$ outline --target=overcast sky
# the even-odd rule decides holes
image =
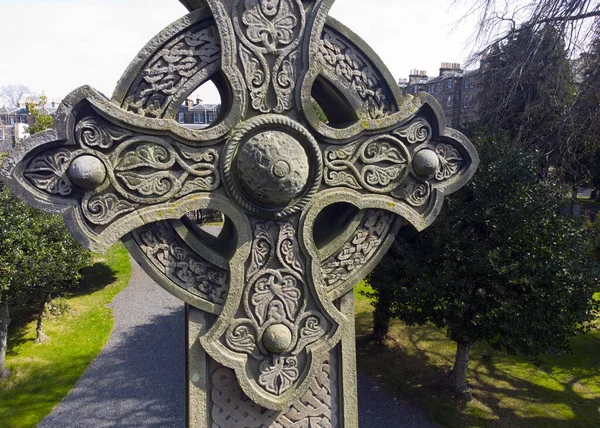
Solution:
[[[145,43],[166,26],[186,13],[186,9],[176,0],[0,0],[0,38],[1,42],[0,71],[0,87],[9,84],[24,84],[38,93],[44,91],[50,99],[63,97],[78,86],[88,84],[110,97],[117,81],[129,63]],[[396,79],[406,77],[412,68],[427,70],[430,76],[437,74],[441,62],[463,62],[469,53],[468,39],[475,25],[475,17],[456,24],[466,12],[466,5],[452,5],[452,0],[337,0],[331,11],[331,15],[355,31],[379,54]],[[218,102],[216,91],[202,92],[204,102]]]

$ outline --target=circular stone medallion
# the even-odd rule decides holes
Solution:
[[[279,131],[266,131],[251,138],[241,150],[237,160],[237,169],[240,182],[246,193],[261,204],[277,206],[285,205],[302,194],[304,188],[308,182],[310,173],[309,160],[303,146],[290,135]]]
[[[223,158],[223,177],[228,192],[247,212],[266,218],[283,218],[300,211],[317,191],[321,182],[323,170],[321,152],[314,138],[303,126],[284,116],[272,115],[264,115],[252,119],[227,142]]]

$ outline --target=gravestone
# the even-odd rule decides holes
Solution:
[[[357,412],[353,288],[377,263],[405,224],[423,230],[436,219],[445,197],[468,182],[479,162],[475,149],[463,135],[447,127],[439,103],[426,94],[405,98],[376,54],[355,34],[327,14],[334,0],[182,0],[191,13],[166,28],[144,47],[125,72],[110,101],[90,87],[79,88],[66,97],[57,112],[54,128],[24,141],[11,154],[1,174],[17,195],[40,209],[63,214],[70,232],[87,248],[101,253],[122,238],[130,253],[158,283],[187,304],[187,338],[188,419],[190,427],[357,427]],[[208,79],[221,91],[222,107],[217,121],[209,128],[193,131],[172,120],[187,97]],[[227,216],[219,236],[211,236],[185,214],[202,209],[217,210]],[[319,120],[314,105],[321,106],[328,120]]]

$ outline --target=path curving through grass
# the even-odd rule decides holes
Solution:
[[[10,330],[7,366],[13,375],[0,383],[0,427],[5,428],[23,428],[35,426],[66,396],[89,365],[101,351],[110,336],[114,323],[112,312],[107,306],[119,292],[126,287],[131,276],[131,266],[128,253],[121,244],[117,244],[104,255],[97,257],[93,266],[84,270],[83,277],[79,287],[71,291],[65,300],[70,310],[64,315],[46,320],[44,324],[46,333],[50,338],[49,342],[42,344],[34,344],[36,323],[33,321],[12,326]]]

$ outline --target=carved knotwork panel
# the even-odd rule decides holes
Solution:
[[[344,325],[352,322],[333,304],[375,266],[405,222],[421,230],[435,221],[445,197],[465,184],[475,171],[479,157],[464,135],[447,128],[441,107],[428,94],[403,98],[389,71],[362,40],[326,15],[334,0],[207,0],[206,4],[165,29],[142,50],[121,79],[111,101],[87,86],[71,92],[57,111],[55,128],[30,138],[12,153],[1,171],[11,189],[41,209],[63,213],[73,235],[87,248],[102,251],[123,237],[130,252],[161,285],[186,302],[216,316],[199,341],[211,357],[223,367],[216,378],[229,392],[234,381],[256,406],[280,412],[318,387],[324,388],[325,359],[341,339]],[[207,129],[189,129],[172,120],[183,101],[200,85],[211,79],[222,93],[222,108],[217,122]],[[212,237],[183,218],[190,211],[216,209],[226,216],[224,231]],[[318,218],[336,204],[347,204],[348,221],[323,228]],[[334,419],[297,409],[296,416],[277,422],[286,427],[305,421],[335,425]],[[329,123],[319,122],[312,107],[313,94],[333,116]]]
[[[211,369],[211,389],[210,394],[211,402],[210,415],[212,426],[216,428],[236,427],[259,428],[291,428],[299,426],[334,428],[338,426],[340,418],[339,411],[341,406],[338,401],[339,378],[335,355],[322,362],[319,372],[313,379],[308,390],[288,408],[279,412],[263,408],[255,404],[241,389],[233,371],[220,365],[213,363]]]

